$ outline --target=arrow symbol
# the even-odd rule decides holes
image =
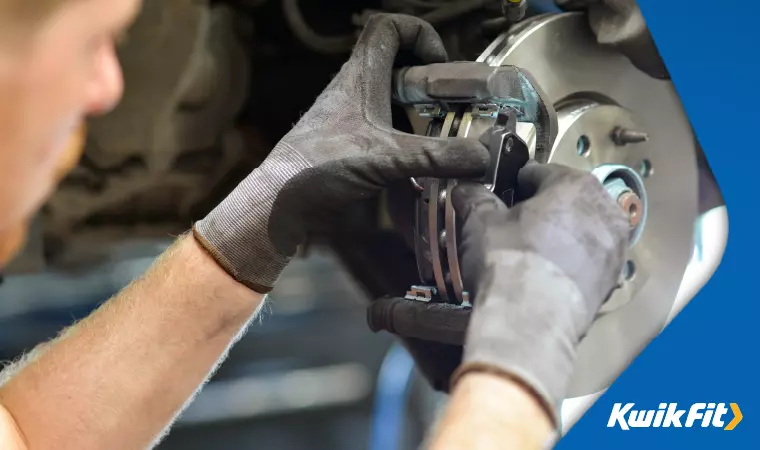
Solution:
[[[734,429],[742,420],[743,416],[739,407],[737,403],[730,403],[730,407],[734,414],[734,418],[732,420],[724,429],[725,430],[730,431]]]

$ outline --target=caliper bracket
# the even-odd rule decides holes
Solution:
[[[513,66],[502,66],[494,67],[482,62],[451,62],[402,68],[393,72],[393,100],[400,104],[414,106],[423,114],[432,117],[442,117],[457,106],[464,104],[470,105],[478,110],[480,115],[489,115],[495,118],[499,111],[507,107],[515,111],[517,121],[531,123],[536,127],[536,160],[545,163],[558,132],[557,114],[552,104],[546,101],[547,97],[529,72]]]

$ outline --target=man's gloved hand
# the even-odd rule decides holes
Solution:
[[[587,10],[589,24],[599,44],[613,47],[622,53],[640,70],[657,79],[669,79],[670,75],[648,29],[636,0],[555,0],[556,5],[563,9],[569,11]]]
[[[453,382],[469,371],[487,371],[515,378],[534,390],[554,419],[572,373],[576,346],[588,330],[599,308],[619,282],[628,245],[629,223],[625,215],[594,176],[588,173],[558,165],[531,163],[518,173],[517,199],[526,199],[510,209],[494,195],[478,184],[460,183],[452,193],[452,201],[462,227],[460,245],[464,284],[474,297],[473,311],[468,328],[462,364],[456,371]]]
[[[424,64],[446,62],[447,55],[439,36],[429,24],[410,16],[382,14],[370,18],[349,60],[294,128],[279,142],[261,166],[255,170],[218,206],[194,227],[194,235],[224,269],[243,284],[261,293],[268,293],[308,232],[329,224],[332,218],[350,203],[376,194],[392,182],[414,176],[465,177],[483,176],[490,156],[484,146],[471,140],[430,138],[402,133],[393,129],[391,121],[391,82],[393,65],[399,51],[410,51]]]

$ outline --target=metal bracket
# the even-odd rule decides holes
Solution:
[[[473,117],[491,117],[496,118],[501,108],[498,104],[491,103],[489,104],[477,104],[473,105],[471,113]]]
[[[431,302],[437,294],[437,291],[435,287],[425,286],[412,286],[406,294],[405,299],[410,300],[425,302]]]
[[[431,118],[437,118],[442,117],[445,113],[441,106],[437,104],[418,104],[414,106],[415,110],[420,117]]]

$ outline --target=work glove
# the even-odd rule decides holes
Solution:
[[[620,281],[629,241],[629,219],[592,174],[558,165],[530,163],[518,173],[517,199],[526,199],[510,209],[498,198],[479,184],[461,183],[452,191],[452,202],[462,227],[460,240],[461,262],[464,287],[474,296],[473,309],[466,335],[462,363],[453,376],[453,384],[469,371],[489,372],[516,379],[532,389],[555,421],[572,373],[577,344],[589,329],[598,310]]]
[[[382,14],[373,16],[366,25],[348,61],[316,101],[314,105],[276,146],[266,160],[256,169],[219,205],[206,217],[194,225],[194,236],[225,270],[241,283],[260,293],[269,292],[307,234],[330,225],[331,219],[352,203],[377,194],[391,183],[411,177],[478,177],[485,173],[489,157],[486,147],[472,140],[449,138],[432,138],[407,134],[393,129],[391,121],[391,81],[394,62],[399,51],[411,52],[422,64],[446,62],[447,55],[440,38],[430,24],[411,16]]]
[[[603,46],[611,46],[624,55],[640,70],[657,79],[669,79],[670,75],[655,44],[636,0],[554,0],[558,7],[567,11],[587,11],[588,22],[599,44]]]

